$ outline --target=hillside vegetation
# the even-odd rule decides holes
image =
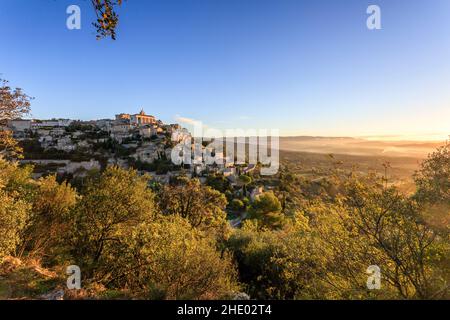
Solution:
[[[51,293],[62,289],[61,297],[100,299],[123,298],[154,299],[212,299],[231,298],[243,292],[256,299],[449,299],[450,261],[449,221],[450,211],[450,144],[448,143],[429,156],[414,176],[416,191],[406,196],[382,177],[333,168],[321,179],[312,180],[283,168],[272,191],[263,193],[247,207],[248,215],[241,228],[231,228],[226,219],[227,198],[220,191],[199,183],[196,179],[180,178],[166,186],[150,183],[149,177],[138,175],[136,171],[112,167],[91,175],[84,187],[76,190],[67,183],[59,183],[53,175],[35,181],[31,177],[32,168],[0,159],[0,296],[7,299],[56,297]],[[82,290],[71,291],[65,287],[65,267],[78,264],[82,271]],[[382,275],[382,289],[368,291],[366,269],[372,265],[379,265]]]

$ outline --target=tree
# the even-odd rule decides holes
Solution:
[[[1,233],[0,242],[0,263],[4,257],[8,255],[13,255],[16,253],[16,249],[21,240],[20,235],[25,226],[30,207],[28,203],[20,199],[16,199],[0,188],[0,235]]]
[[[33,170],[33,166],[19,166],[18,162],[13,162],[7,161],[0,157],[0,187],[12,197],[18,200],[23,200],[27,202],[31,202],[33,198],[33,194],[36,186],[35,181],[31,179],[31,175]]]
[[[111,37],[114,41],[116,38],[116,29],[119,21],[119,17],[116,11],[118,5],[119,7],[122,3],[122,0],[91,0],[93,6],[96,14],[97,20],[92,24],[97,30],[97,39],[101,39],[107,37]]]
[[[254,201],[251,205],[249,211],[250,219],[256,219],[260,225],[264,228],[281,228],[284,218],[281,212],[282,209],[280,201],[278,199],[272,191],[266,192],[256,197]]]
[[[240,211],[244,209],[245,207],[244,202],[239,199],[233,199],[230,204],[229,206],[231,210],[238,211]]]
[[[197,229],[193,228],[188,221],[178,216],[161,217],[150,223],[141,225],[133,231],[131,237],[125,238],[121,246],[115,246],[110,257],[108,272],[104,282],[107,286],[131,289],[135,296],[153,299],[217,299],[229,297],[239,289],[236,272],[230,256],[226,253],[222,255],[217,251],[214,242]]]
[[[24,230],[22,236],[21,252],[26,252],[28,256],[43,258],[47,261],[53,259],[63,253],[61,249],[66,247],[68,241],[67,237],[73,227],[72,218],[72,210],[76,205],[78,198],[77,192],[67,183],[59,184],[56,180],[56,176],[49,176],[38,180],[32,204],[32,212],[27,222],[27,226]]]
[[[221,174],[219,175],[208,175],[206,182],[207,185],[216,190],[222,193],[225,193],[230,190],[230,183],[228,179],[222,175]]]
[[[232,251],[238,266],[240,281],[246,285],[248,292],[253,299],[306,299],[334,297],[328,294],[329,289],[326,283],[321,280],[322,276],[327,270],[327,251],[317,245],[304,217],[298,216],[298,222],[278,230],[260,230],[257,225],[250,220],[245,222],[243,228],[236,230],[227,242],[227,248]]]
[[[30,101],[32,98],[27,95],[19,88],[11,88],[6,80],[0,78],[0,156],[4,156],[10,158],[20,156],[21,150],[16,141],[12,136],[12,133],[4,128],[8,123],[8,121],[14,119],[22,117],[30,113]]]
[[[422,163],[419,171],[415,173],[414,177],[417,188],[416,197],[423,201],[430,203],[444,203],[450,205],[450,139],[444,145],[428,156],[428,158]]]
[[[252,178],[246,175],[240,175],[239,178],[239,182],[242,183],[243,187],[243,195],[246,196],[247,194],[247,186],[252,183]]]
[[[31,206],[29,202],[32,192],[32,186],[30,179],[31,171],[29,167],[19,168],[17,163],[12,163],[5,160],[0,157],[0,245],[0,261],[7,255],[16,255],[17,251],[17,247],[20,243],[21,239],[21,233],[25,227],[30,211]]]
[[[0,79],[0,125],[6,125],[8,120],[13,119],[19,118],[29,113],[30,109],[30,101],[32,98],[27,95],[19,88],[12,89],[8,84],[8,80]]]
[[[192,226],[207,229],[222,229],[226,224],[226,216],[225,209],[228,202],[222,193],[207,186],[203,186],[198,179],[179,178],[173,185],[164,186],[159,193],[158,198],[159,208],[164,215],[177,215],[188,220]]]
[[[156,216],[153,193],[148,187],[148,176],[139,176],[135,170],[125,170],[118,167],[109,167],[97,178],[92,178],[89,182],[76,209],[75,218],[75,230],[73,248],[75,256],[79,264],[85,266],[85,273],[95,278],[102,278],[108,267],[107,262],[109,253],[121,244],[132,232],[134,228],[142,223],[150,223]]]
[[[331,248],[329,283],[339,288],[342,293],[348,292],[349,297],[368,297],[372,294],[383,295],[388,298],[413,298],[428,299],[445,297],[448,293],[448,279],[440,266],[449,252],[448,239],[442,239],[430,228],[422,222],[420,209],[414,201],[398,192],[395,188],[385,188],[380,185],[374,187],[355,181],[349,181],[348,194],[336,202],[328,204],[318,203],[307,209],[311,222],[311,227],[316,229],[323,244]],[[386,289],[378,293],[364,293],[365,270],[370,265],[377,265],[381,268]]]

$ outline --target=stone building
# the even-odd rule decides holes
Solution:
[[[130,120],[132,125],[141,126],[141,125],[154,124],[156,123],[156,120],[154,116],[148,115],[145,114],[144,110],[140,110],[142,111],[138,114],[135,114],[130,116]]]
[[[32,121],[30,120],[14,119],[16,120],[12,120],[8,121],[8,127],[10,127],[13,131],[22,132],[26,131],[27,130],[31,130],[31,127]]]

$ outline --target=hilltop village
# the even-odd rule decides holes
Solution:
[[[190,132],[178,124],[166,124],[141,110],[138,114],[121,113],[116,115],[114,119],[104,119],[89,121],[79,121],[67,119],[36,120],[18,119],[8,121],[7,129],[13,131],[14,138],[18,140],[24,152],[24,158],[20,161],[25,164],[30,163],[34,165],[34,170],[33,174],[35,178],[50,174],[57,174],[60,179],[64,179],[76,183],[81,181],[92,171],[101,170],[110,165],[115,165],[125,168],[134,168],[141,174],[149,174],[154,182],[165,184],[169,183],[172,179],[181,175],[189,178],[196,177],[202,183],[226,185],[243,196],[253,199],[270,187],[262,183],[258,184],[254,178],[258,177],[258,166],[246,164],[242,165],[235,165],[233,161],[224,161],[223,165],[174,165],[171,159],[172,150],[181,141],[192,138]]]

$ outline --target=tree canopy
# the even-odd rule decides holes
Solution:
[[[29,114],[32,98],[23,92],[22,88],[11,88],[8,83],[8,81],[0,78],[0,155],[9,158],[20,156],[22,150],[18,145],[16,140],[12,136],[12,132],[6,129],[6,126],[10,120],[17,119]]]

